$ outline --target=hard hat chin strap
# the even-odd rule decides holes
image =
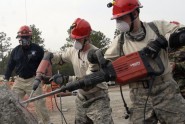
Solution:
[[[129,14],[131,19],[131,24],[129,32],[132,32],[134,28],[134,23],[135,19],[139,16],[140,10],[138,7],[137,9]],[[134,16],[134,12],[137,11],[138,15],[137,13],[137,16]]]
[[[82,52],[86,44],[87,40],[86,37],[83,42],[82,48],[78,51],[78,58],[81,59],[80,54],[81,50]]]
[[[131,23],[130,29],[129,32],[132,32],[134,28],[134,21],[137,17],[135,19],[133,13],[130,13]]]

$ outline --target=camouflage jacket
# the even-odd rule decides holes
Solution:
[[[174,67],[173,72],[174,80],[175,78],[178,82],[178,79],[185,79],[185,60],[184,62],[185,58],[185,47],[183,47],[179,49],[175,51],[176,50],[169,50],[169,59],[170,61],[175,63],[175,69]]]

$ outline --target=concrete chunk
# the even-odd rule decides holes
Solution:
[[[0,84],[0,124],[36,124],[38,123],[36,119],[26,108],[19,103],[18,99],[15,94],[4,85]]]

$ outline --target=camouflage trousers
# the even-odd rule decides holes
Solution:
[[[175,78],[175,79],[177,82],[179,86],[180,90],[181,93],[184,98],[185,98],[185,79],[180,79],[176,78],[178,79]]]
[[[104,92],[104,94],[88,99],[87,99],[83,96],[80,94],[77,95],[76,102],[76,109],[75,120],[75,124],[113,124],[113,120],[111,115],[112,111],[111,107],[110,106],[110,99],[107,92]]]
[[[145,124],[156,124],[159,122],[162,124],[185,124],[185,100],[180,93],[179,87],[178,86],[176,82],[172,79],[169,80],[160,84],[155,85],[153,85],[150,96],[149,96],[145,112]],[[131,123],[136,124],[143,124],[144,120],[144,108],[148,93],[148,89],[143,88],[139,87],[141,88],[132,88],[130,91],[130,97],[132,102],[132,106],[130,110],[131,114],[130,119]]]

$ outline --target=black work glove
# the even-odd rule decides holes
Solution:
[[[65,76],[61,74],[56,74],[50,78],[50,81],[52,81],[57,84],[64,85],[67,83],[68,83],[69,77],[70,76]]]
[[[35,91],[39,86],[41,82],[41,80],[37,78],[36,77],[33,83],[32,90],[34,90]]]
[[[158,37],[156,40],[149,42],[145,48],[143,49],[147,56],[149,56],[153,59],[156,58],[159,53],[161,49],[162,47],[162,49],[166,49],[166,48],[168,45],[167,40],[163,37]]]
[[[39,86],[41,82],[45,84],[50,84],[49,80],[50,78],[46,76],[41,74],[37,74],[33,83],[33,85],[32,89],[35,91]]]
[[[180,47],[185,45],[185,27],[180,27],[182,28],[177,29],[175,32],[170,35],[169,40],[169,44],[170,48],[176,48],[176,49]]]

